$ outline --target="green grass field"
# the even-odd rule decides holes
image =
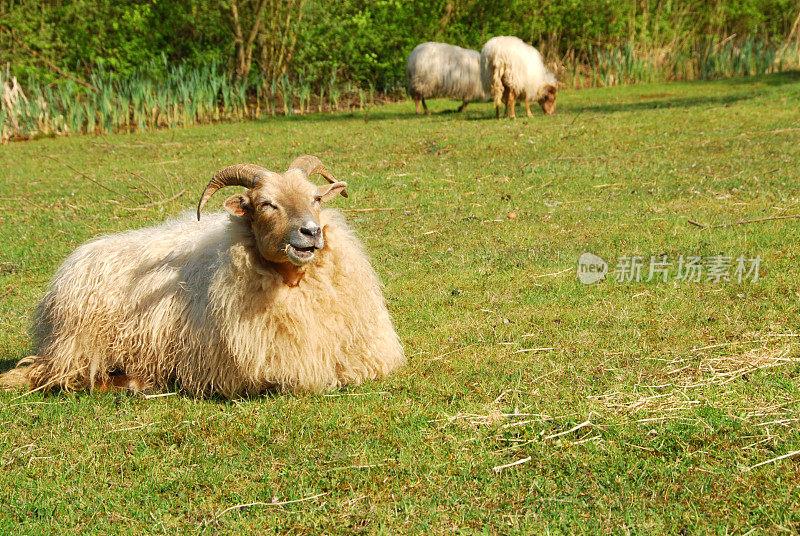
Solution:
[[[280,171],[298,154],[316,153],[340,179],[349,181],[350,199],[336,199],[372,255],[410,364],[390,378],[324,396],[275,395],[236,401],[194,399],[180,394],[150,399],[110,394],[0,393],[0,534],[346,534],[797,534],[800,530],[800,455],[773,460],[800,450],[800,219],[800,72],[756,78],[562,92],[557,116],[496,122],[491,105],[471,105],[463,117],[450,112],[458,103],[434,100],[430,117],[413,116],[413,103],[403,102],[351,115],[316,115],[116,136],[46,139],[0,147],[0,370],[26,355],[31,311],[59,263],[80,243],[99,234],[146,226],[193,208],[211,174],[229,163],[254,162]],[[760,280],[646,282],[650,256],[714,256],[761,258]],[[604,258],[613,273],[618,257],[644,257],[643,281],[578,282],[575,261],[585,251]]]

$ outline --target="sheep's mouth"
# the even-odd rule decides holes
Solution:
[[[316,249],[314,246],[302,247],[297,247],[287,243],[286,250],[287,255],[292,263],[296,265],[302,265],[311,261],[315,256]]]

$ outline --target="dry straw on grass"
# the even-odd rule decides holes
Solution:
[[[700,357],[698,361],[690,362],[694,357],[685,357],[668,362],[664,370],[649,383],[636,385],[632,392],[613,391],[592,398],[604,406],[614,410],[645,417],[636,422],[666,419],[668,415],[676,415],[680,412],[705,403],[703,390],[716,386],[725,386],[734,382],[751,373],[800,364],[799,347],[795,342],[774,347],[760,346],[738,354],[726,355],[711,355]],[[770,415],[776,412],[751,412],[751,417]],[[700,351],[721,347],[726,345],[713,345],[695,350]],[[650,417],[654,413],[661,416]]]

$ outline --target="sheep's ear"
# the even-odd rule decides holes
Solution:
[[[344,191],[347,186],[346,182],[339,181],[329,185],[319,187],[317,190],[317,198],[321,201],[327,202]]]
[[[250,214],[252,209],[252,204],[249,198],[242,194],[235,194],[226,199],[224,206],[227,211],[232,215],[241,217]]]

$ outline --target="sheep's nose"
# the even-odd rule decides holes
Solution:
[[[315,239],[319,237],[321,230],[320,226],[315,222],[309,221],[300,226],[300,233],[312,239]]]

